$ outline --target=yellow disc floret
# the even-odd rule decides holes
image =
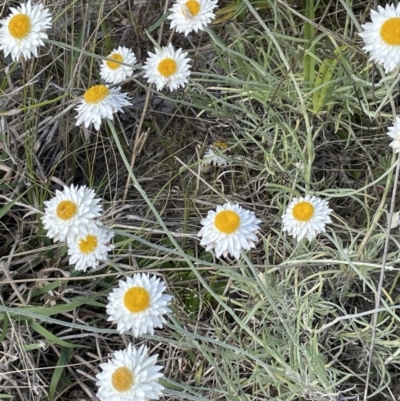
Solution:
[[[123,392],[127,391],[131,388],[134,383],[134,378],[133,374],[129,368],[123,366],[118,368],[113,372],[111,380],[113,386],[115,390],[119,392]]]
[[[160,74],[166,78],[170,77],[172,75],[177,71],[177,67],[178,67],[177,63],[174,59],[170,58],[164,58],[158,65],[158,70]]]
[[[122,65],[116,62],[107,60],[106,63],[109,68],[113,70],[117,69],[122,66]],[[117,53],[116,53],[108,56],[109,59],[111,59],[115,60],[119,62],[123,62],[123,58],[121,54]]]
[[[227,142],[223,141],[216,141],[213,145],[221,150],[226,150],[228,149],[228,145]]]
[[[138,313],[143,311],[147,309],[150,305],[150,296],[147,290],[141,287],[130,287],[126,292],[124,296],[124,305],[130,312],[134,313]]]
[[[84,238],[80,240],[79,244],[79,248],[82,253],[87,254],[92,253],[96,248],[98,243],[97,238],[96,236],[88,234],[85,238]]]
[[[195,16],[199,13],[200,9],[200,4],[198,1],[194,0],[190,0],[185,3],[187,9],[193,18]]]
[[[63,200],[57,205],[56,212],[57,217],[63,220],[68,220],[75,216],[77,212],[78,207],[77,206],[73,201],[67,200]]]
[[[22,39],[26,37],[29,33],[31,28],[31,21],[28,15],[24,14],[17,14],[11,18],[8,24],[8,27],[10,35],[17,39]]]
[[[225,234],[230,234],[236,231],[240,225],[241,222],[240,217],[236,212],[229,210],[223,210],[216,214],[214,223],[217,230]]]
[[[293,207],[292,214],[295,220],[305,222],[309,221],[313,216],[314,214],[314,207],[310,202],[304,201],[302,201],[298,203]]]
[[[96,85],[87,90],[84,95],[84,99],[86,103],[95,104],[101,102],[109,93],[109,89],[104,85]]]
[[[382,25],[380,31],[380,35],[383,41],[389,45],[398,46],[400,45],[400,17],[394,17],[385,21]]]

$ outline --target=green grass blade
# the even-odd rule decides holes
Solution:
[[[305,84],[312,88],[314,83],[315,77],[315,45],[312,44],[313,39],[314,41],[315,30],[314,26],[308,23],[305,23],[304,28],[304,38],[307,42],[309,47],[305,52],[303,60],[304,78]],[[305,15],[309,20],[314,21],[315,17],[314,0],[306,0],[306,4]]]
[[[49,401],[53,401],[56,393],[57,387],[59,383],[66,364],[68,363],[70,357],[71,351],[69,348],[64,348],[64,346],[61,350],[60,356],[57,362],[57,366],[55,369],[50,383],[48,395],[48,399]]]
[[[29,321],[29,326],[44,337],[50,344],[57,344],[65,348],[78,348],[82,347],[82,346],[71,343],[68,342],[60,339],[55,335],[50,332],[42,326],[39,324],[32,321],[30,323]]]
[[[331,86],[331,83],[334,71],[339,60],[336,59],[327,58],[322,62],[315,81],[315,90],[313,96],[313,110],[316,114],[320,112],[324,107],[328,92]]]
[[[8,203],[0,209],[0,218],[1,218],[6,215],[16,202],[17,202],[26,194],[26,190],[25,192],[16,197],[15,199]]]

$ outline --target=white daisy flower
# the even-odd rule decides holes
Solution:
[[[69,248],[68,250],[69,260],[70,264],[74,264],[76,270],[80,270],[85,272],[88,267],[97,268],[101,260],[105,260],[109,251],[115,248],[110,242],[114,235],[112,231],[105,230],[99,226],[89,227],[85,236],[76,236],[72,242],[68,243]]]
[[[332,222],[329,216],[332,211],[328,206],[328,202],[319,198],[307,195],[304,197],[294,198],[287,208],[286,213],[282,216],[283,226],[283,231],[287,231],[291,235],[299,241],[306,236],[310,242],[319,232],[325,232],[325,224]]]
[[[116,61],[106,60],[102,60],[102,64],[100,68],[100,75],[102,79],[106,82],[111,84],[115,84],[119,83],[124,80],[128,77],[132,75],[133,71],[133,66],[136,62],[136,58],[134,53],[128,48],[119,46],[118,49],[114,49],[106,58],[114,60]],[[129,64],[131,66],[124,65],[119,63]]]
[[[100,401],[147,401],[153,399],[158,399],[162,394],[163,386],[157,382],[163,375],[160,371],[164,367],[156,365],[158,355],[153,356],[149,356],[147,347],[143,345],[137,350],[130,343],[126,350],[116,351],[108,362],[100,364],[102,371],[96,375],[97,380],[96,384],[99,388],[97,394]]]
[[[89,127],[90,123],[94,123],[95,130],[99,130],[102,118],[113,119],[113,113],[119,111],[123,112],[122,107],[131,105],[129,99],[125,93],[120,93],[120,87],[111,89],[104,85],[95,85],[88,89],[85,93],[81,102],[76,109],[78,113],[76,125],[83,123],[86,128]]]
[[[209,211],[207,217],[200,221],[203,226],[198,235],[202,238],[201,245],[205,246],[207,251],[215,248],[215,253],[217,257],[230,255],[237,259],[239,258],[241,249],[249,250],[255,247],[254,242],[258,240],[256,234],[259,229],[258,224],[262,222],[255,217],[254,212],[244,209],[237,204],[226,203],[226,204],[217,206],[216,211]]]
[[[88,229],[96,226],[93,220],[101,215],[101,206],[99,205],[100,199],[95,197],[94,191],[85,186],[77,187],[71,186],[69,187],[65,186],[63,191],[56,190],[56,196],[49,201],[44,202],[45,206],[44,215],[41,219],[45,230],[48,230],[47,236],[55,241],[65,241],[72,242],[75,236],[83,237],[88,234]]]
[[[400,118],[396,116],[396,121],[393,126],[388,128],[389,132],[387,134],[394,140],[388,146],[392,147],[396,154],[400,152]]]
[[[176,32],[183,33],[186,37],[193,29],[196,33],[200,30],[203,30],[215,17],[213,11],[217,6],[218,0],[177,0],[170,10],[172,14],[167,18],[171,20],[171,28],[176,27]]]
[[[213,143],[213,145],[208,148],[204,155],[204,159],[203,163],[206,164],[210,164],[221,167],[229,164],[229,160],[219,155],[219,153],[222,153],[228,149],[228,145],[227,142],[223,141],[218,141]]]
[[[149,56],[147,59],[143,68],[145,72],[144,77],[148,79],[148,83],[155,83],[158,91],[162,90],[166,85],[172,91],[180,87],[184,87],[188,81],[187,78],[190,74],[190,66],[188,63],[191,59],[185,58],[188,53],[183,53],[182,49],[174,50],[173,46],[170,44],[166,47],[162,47],[161,50],[156,48],[154,53],[148,52]]]
[[[378,63],[383,65],[386,73],[390,72],[396,68],[400,63],[400,4],[396,6],[392,4],[390,5],[387,4],[384,9],[382,6],[378,6],[378,11],[371,10],[371,17],[372,21],[361,26],[365,30],[359,34],[363,39],[365,43],[364,50],[370,53],[370,59]]]
[[[146,333],[154,334],[154,327],[162,328],[162,323],[166,322],[162,315],[172,312],[167,306],[172,298],[172,296],[163,293],[165,290],[165,282],[160,282],[159,278],[142,273],[143,274],[136,274],[131,278],[127,278],[126,281],[119,280],[119,288],[115,288],[108,296],[109,302],[107,306],[106,311],[109,316],[108,321],[112,321],[117,324],[117,330],[122,333],[131,329],[135,338]]]
[[[4,19],[0,20],[0,48],[4,51],[5,57],[10,54],[12,59],[15,61],[22,55],[25,60],[29,60],[33,54],[37,58],[37,48],[44,45],[43,39],[47,39],[48,37],[45,30],[51,27],[51,15],[48,9],[39,4],[32,6],[30,0],[25,4],[21,4],[16,8],[10,7],[11,15]]]

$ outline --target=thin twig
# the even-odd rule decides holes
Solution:
[[[203,182],[210,190],[214,192],[227,202],[229,201],[223,193],[221,193],[211,185],[204,179],[186,164],[176,156],[174,158],[190,172],[199,180]]]
[[[3,261],[1,262],[0,263],[0,267],[4,274],[7,280],[10,284],[14,292],[14,293],[18,298],[23,306],[27,306],[27,304],[21,293],[16,285],[12,279],[8,267],[9,266],[7,262]]]
[[[398,306],[393,306],[388,308],[384,307],[380,308],[374,308],[374,309],[361,312],[352,314],[348,314],[343,316],[340,316],[336,318],[330,322],[323,325],[318,329],[317,330],[313,330],[313,334],[324,332],[327,328],[331,327],[343,320],[352,320],[361,317],[371,315],[375,315],[375,317],[378,313],[388,311],[388,310],[393,311],[400,309],[400,305],[396,305]]]
[[[385,268],[388,250],[390,238],[390,233],[397,191],[398,179],[399,174],[400,170],[400,155],[399,153],[395,174],[390,209],[388,220],[386,236],[384,250],[382,258],[382,263],[379,280],[378,287],[376,295],[375,304],[376,311],[380,306],[383,283],[385,271]],[[370,373],[374,348],[374,344],[376,333],[377,322],[378,316],[378,312],[375,312],[372,317],[372,325],[371,344],[369,352],[369,356],[366,379],[364,395],[363,401],[367,401],[368,389]]]
[[[10,283],[12,288],[23,306],[27,306],[27,304],[21,293],[16,285],[12,280],[12,278],[9,271],[9,266],[11,262],[12,256],[14,255],[17,244],[19,244],[19,238],[17,238],[14,243],[12,249],[8,258],[8,261],[0,261],[0,267],[2,270],[7,279]]]
[[[151,93],[152,84],[150,84],[147,92],[143,109],[139,123],[136,130],[135,136],[135,140],[133,148],[132,156],[130,164],[130,168],[132,169],[134,165],[139,148],[142,149],[144,141],[140,147],[138,143],[143,140],[141,133],[142,128],[143,124],[147,111],[150,99]],[[126,201],[127,195],[130,184],[131,178],[129,173],[126,181],[125,188],[123,198],[123,205]],[[163,28],[164,24],[160,25],[160,30],[158,40],[158,44],[160,44],[162,37]],[[168,10],[168,6],[169,2],[165,1],[164,14],[166,14]],[[144,139],[148,138],[146,134]],[[171,40],[171,36],[169,40]]]

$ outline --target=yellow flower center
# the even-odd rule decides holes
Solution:
[[[129,368],[125,367],[119,367],[113,372],[111,380],[113,386],[116,391],[121,392],[127,391],[131,388],[134,383],[134,378],[133,374]]]
[[[292,210],[292,214],[295,220],[306,222],[310,220],[313,217],[314,213],[314,207],[311,203],[306,201],[303,201],[298,203],[294,206]]]
[[[130,287],[126,292],[124,296],[124,305],[130,312],[135,313],[141,312],[145,310],[149,307],[150,303],[150,296],[147,290],[141,287]]]
[[[113,61],[106,61],[107,66],[111,69],[113,70],[117,69],[123,65]],[[121,54],[117,53],[107,56],[109,57],[108,58],[121,62],[123,62],[123,58]]]
[[[178,66],[175,60],[171,58],[166,58],[159,62],[158,66],[158,70],[161,75],[167,78],[169,77],[177,71]]]
[[[10,35],[17,39],[22,39],[26,37],[29,33],[31,28],[31,21],[28,15],[24,14],[17,14],[11,18],[8,24],[8,27]]]
[[[389,45],[398,46],[400,45],[400,17],[394,17],[385,21],[382,25],[380,30],[380,34],[383,41]]]
[[[87,90],[84,95],[84,99],[86,103],[92,104],[96,104],[102,101],[109,93],[109,89],[104,85],[96,85]]]
[[[240,217],[236,212],[229,210],[223,210],[216,214],[214,223],[216,228],[221,232],[225,234],[230,234],[236,231],[240,225],[241,222]]]
[[[75,216],[76,213],[78,208],[75,202],[68,200],[63,200],[57,205],[56,212],[57,217],[63,220],[68,220]]]
[[[78,245],[81,252],[85,254],[88,254],[93,252],[96,248],[98,243],[97,238],[96,236],[90,234],[86,236],[86,238],[80,240],[79,245]]]
[[[185,4],[188,10],[192,17],[196,16],[199,13],[200,9],[200,4],[198,1],[194,0],[190,0],[185,3]]]
[[[223,141],[216,141],[213,145],[221,150],[226,150],[228,149],[228,145],[227,142]]]

